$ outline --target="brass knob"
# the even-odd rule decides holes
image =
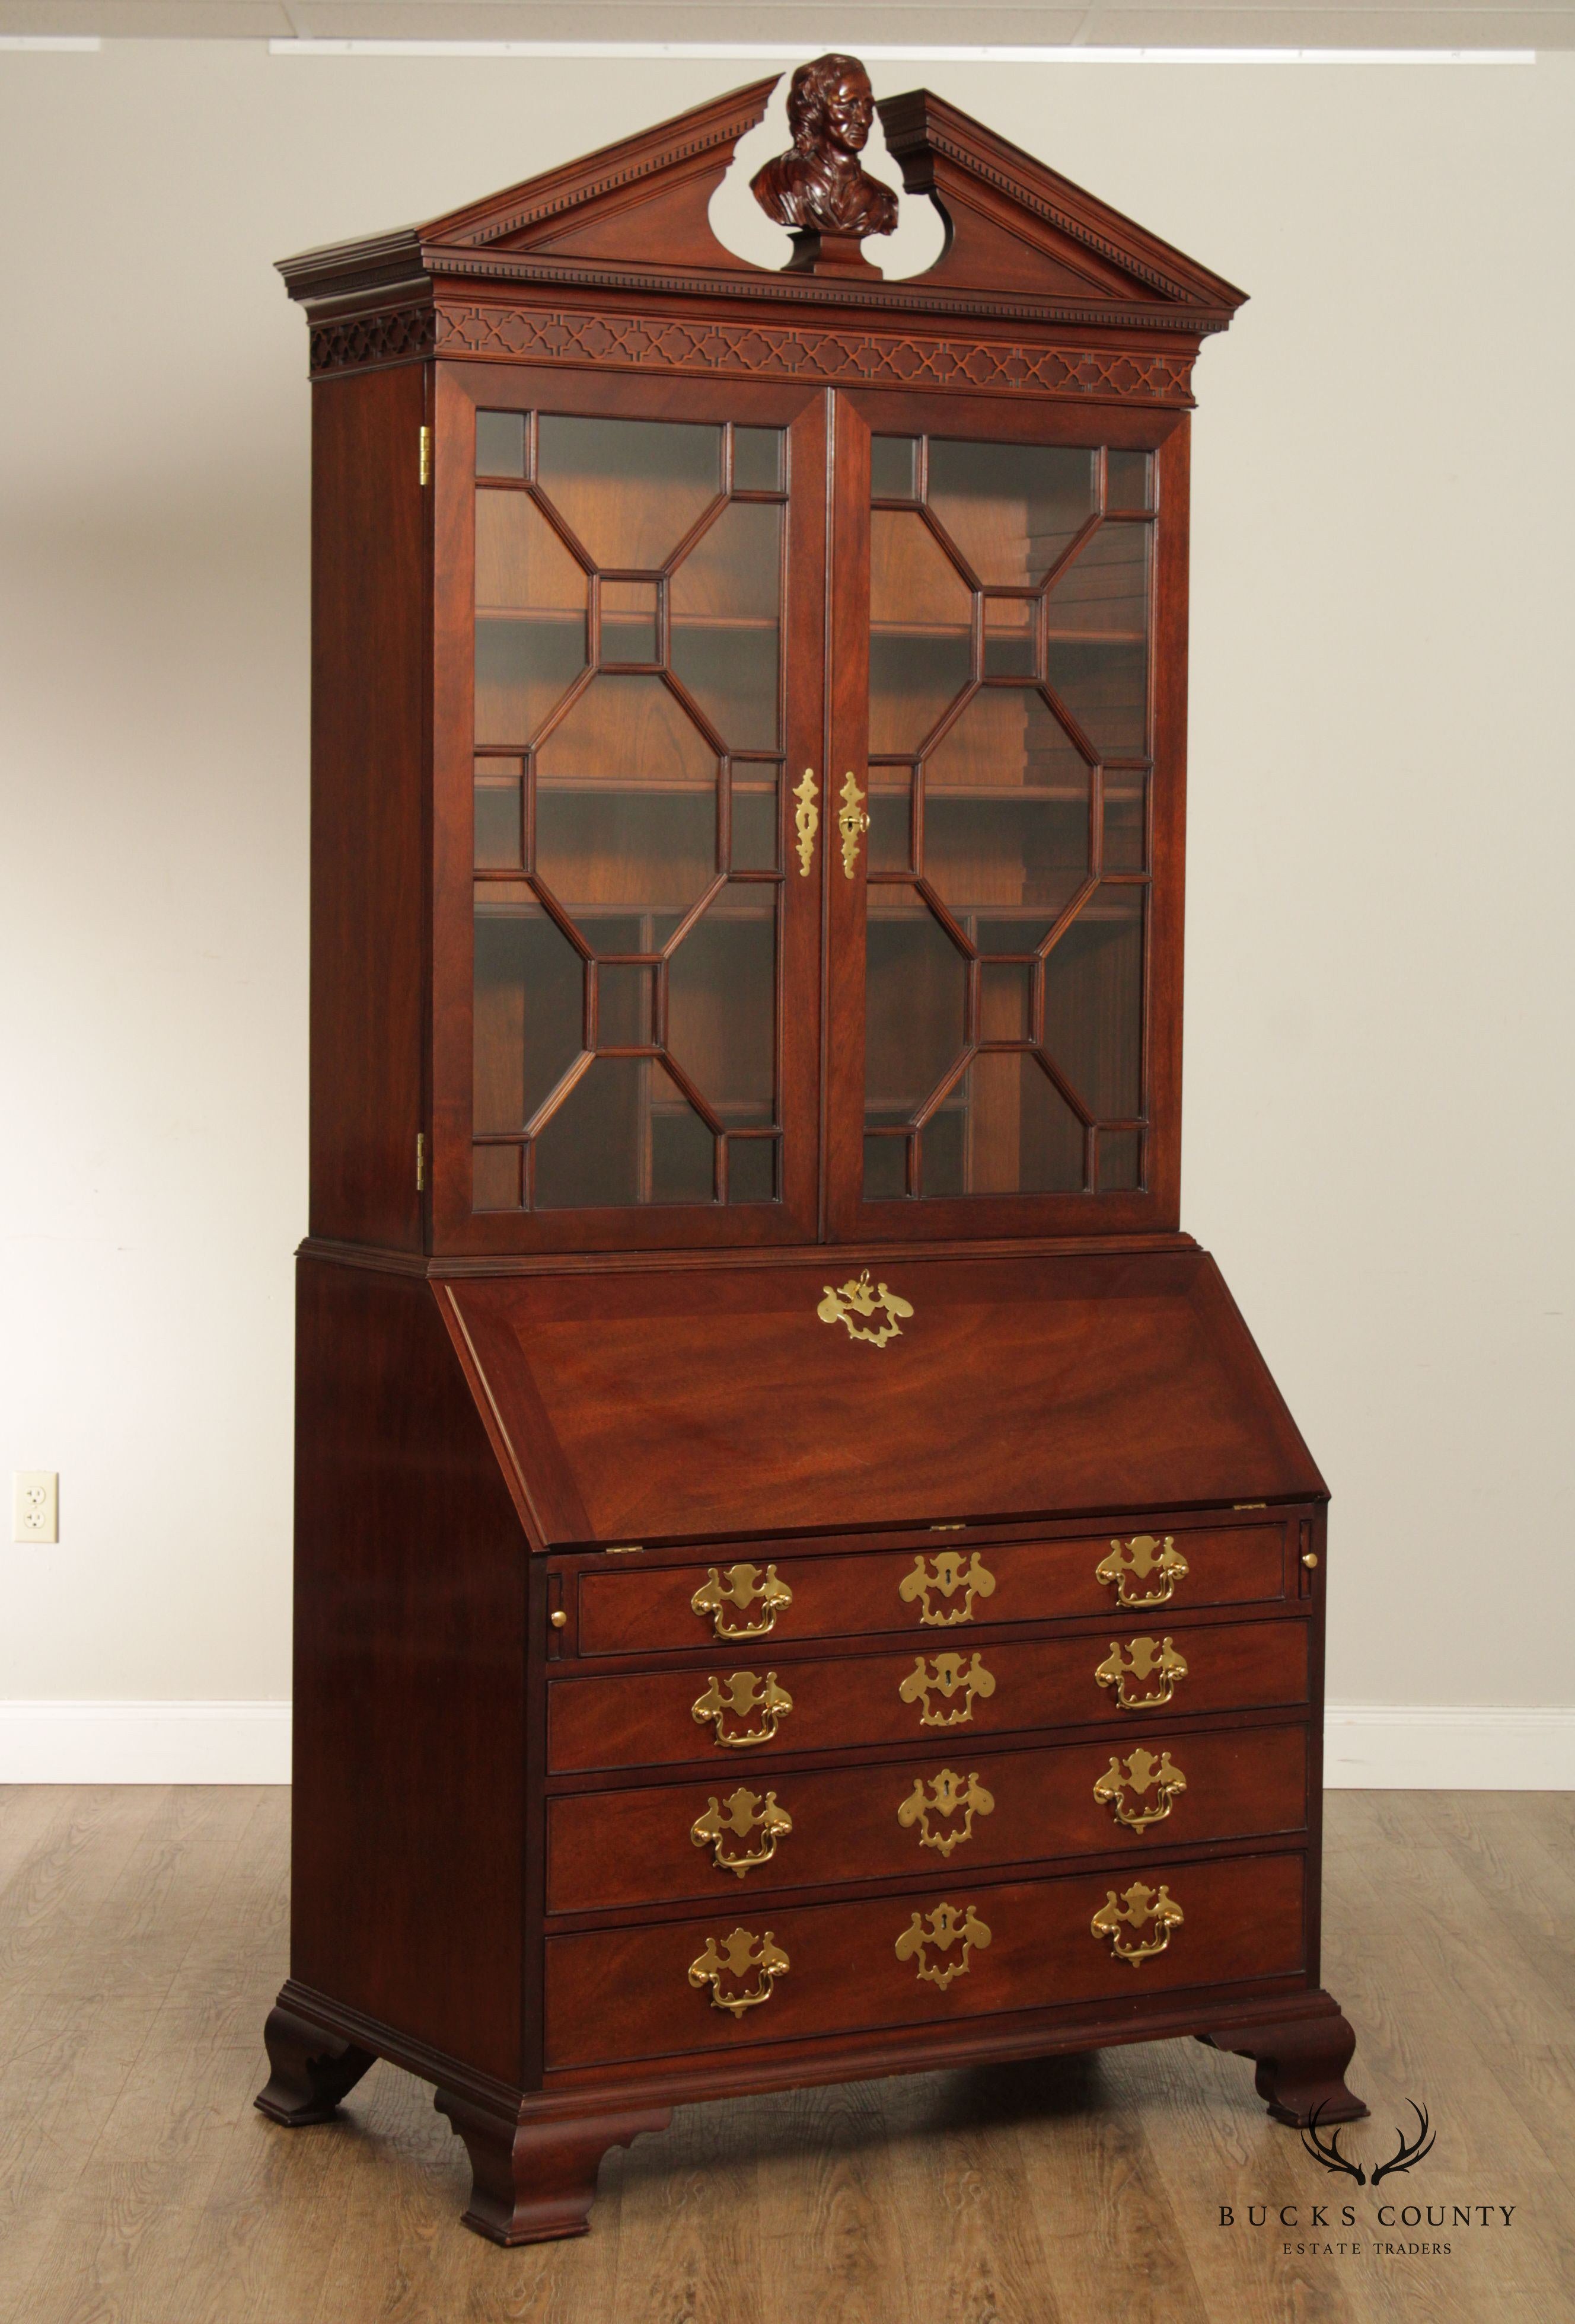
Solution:
[[[562,1609],[557,1609],[551,1612],[550,1618],[552,1627],[560,1630],[567,1627],[568,1618],[566,1611]]]
[[[1316,1568],[1319,1563],[1319,1559],[1316,1553],[1310,1551],[1302,1554],[1302,1565],[1309,1569]]]

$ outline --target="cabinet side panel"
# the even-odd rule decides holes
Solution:
[[[320,1236],[415,1250],[422,1247],[422,1200],[416,1188],[415,1141],[422,1126],[426,843],[423,825],[424,493],[420,478],[420,429],[424,420],[425,373],[419,365],[320,382],[313,401],[310,1119],[310,1232]]]
[[[299,1982],[511,2082],[520,2078],[527,1547],[508,1493],[426,1282],[303,1259],[298,1275],[297,1434],[292,1973]]]

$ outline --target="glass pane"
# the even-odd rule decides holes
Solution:
[[[579,906],[616,905],[683,909],[699,901],[717,875],[717,761],[669,687],[657,677],[603,675],[594,679],[536,754],[536,871],[572,918]]]
[[[599,962],[595,973],[598,990],[597,1040],[598,1047],[650,1046],[653,1040],[655,973],[653,968],[627,963]]]
[[[473,1206],[476,1211],[517,1210],[521,1207],[523,1149],[519,1147],[477,1146],[473,1148]]]
[[[784,518],[780,500],[721,499],[728,430],[719,426],[538,416],[534,473],[527,489],[477,493],[477,738],[493,754],[476,762],[476,847],[479,871],[522,876],[478,881],[476,926],[477,1128],[521,1135],[524,1157],[478,1163],[477,1195],[500,1207],[716,1201],[718,1121],[741,1133],[730,1167],[729,1201],[775,1201],[780,1164],[777,1086],[781,778],[778,752]],[[734,429],[729,456],[736,491],[780,493],[786,467],[782,429]],[[481,431],[485,459],[529,465],[530,420]],[[722,750],[730,757],[727,823],[732,869],[751,878],[724,883]],[[598,669],[586,672],[594,593]]]
[[[727,1198],[729,1204],[777,1200],[776,1159],[779,1140],[766,1138],[742,1138],[730,1136],[727,1140]]]
[[[1112,448],[1107,452],[1107,506],[1113,510],[1147,510],[1153,507],[1151,475],[1152,461],[1149,453]]]
[[[776,979],[775,888],[732,885],[722,890],[672,954],[668,969],[668,1051],[727,1127],[765,1127],[774,1121],[774,1001]]]
[[[1098,1136],[1098,1186],[1100,1193],[1135,1191],[1140,1185],[1141,1132],[1102,1130]]]
[[[783,438],[782,430],[735,427],[733,432],[733,484],[737,491],[777,491],[782,489]]]
[[[475,923],[475,993],[473,1020],[474,1129],[480,1133],[523,1131],[583,1048],[584,978],[581,957],[522,883],[519,889],[486,884],[478,892]]]
[[[733,503],[687,554],[671,582],[672,667],[731,750],[774,750],[778,742],[778,647],[780,622],[783,509],[769,503]]]
[[[1153,468],[1147,452],[886,438],[872,445],[871,660],[865,1178],[866,1192],[894,1200],[906,1192],[906,1140],[876,1134],[929,1116],[917,1134],[918,1189],[923,1198],[1082,1193],[1095,1169],[1100,1192],[1131,1191],[1141,1178],[1143,991],[1149,803],[1148,675]],[[920,891],[893,884],[912,864]]]
[[[732,775],[732,834],[731,865],[735,871],[775,871],[778,863],[778,777],[774,770],[752,765],[735,766]]]
[[[1036,674],[1037,658],[1036,618],[1038,599],[1024,597],[986,597],[983,602],[984,631],[984,675],[997,677],[1032,677]]]
[[[657,585],[652,582],[604,580],[600,591],[600,662],[652,662],[657,659]]]
[[[995,1053],[976,1056],[962,1086],[964,1191],[971,1194],[1078,1193],[1084,1184],[1084,1127],[1032,1055]]]
[[[523,869],[523,761],[517,759],[477,759],[474,766],[474,861],[477,869]]]
[[[922,1194],[927,1198],[957,1197],[968,1191],[966,1165],[967,1078],[929,1120],[919,1139]]]
[[[863,1143],[864,1159],[863,1192],[866,1200],[896,1199],[906,1196],[906,1138],[866,1135]]]
[[[1149,525],[1135,523],[1103,524],[1079,553],[1050,594],[1048,677],[1053,689],[1102,755],[1143,756],[1147,752],[1147,662]]]
[[[598,1056],[593,1060],[543,1128],[535,1143],[535,1205],[542,1209],[626,1205],[640,1203],[708,1203],[714,1194],[714,1138],[664,1068],[653,1060]]]
[[[1031,1038],[1033,971],[1030,964],[986,960],[980,967],[979,1039],[984,1042],[1026,1041]]]
[[[1107,767],[1104,775],[1104,844],[1103,867],[1106,872],[1146,871],[1146,775],[1141,771]]]
[[[988,689],[977,692],[925,763],[922,873],[959,918],[990,906],[1036,906],[1043,915],[1029,949],[1042,939],[1089,875],[1090,770],[1036,690]]]
[[[916,497],[917,460],[918,442],[915,438],[875,436],[871,444],[871,491],[874,498],[912,501]]]
[[[1044,1047],[1097,1120],[1130,1120],[1142,1112],[1141,1047],[1144,885],[1102,885],[1081,908],[1051,952],[1045,963]]]
[[[866,1115],[907,1118],[930,1097],[963,1054],[966,1034],[967,968],[965,960],[932,914],[907,890],[882,886],[870,890],[866,964]]]
[[[528,493],[479,491],[476,498],[476,740],[482,743],[524,743],[533,736],[586,663],[588,579]]]
[[[539,422],[537,482],[597,566],[605,570],[652,570],[663,566],[721,489],[722,430],[713,426],[542,414]]]
[[[959,573],[917,513],[875,511],[871,517],[870,750],[875,756],[906,754],[917,750],[946,708],[968,682],[971,668],[971,595]]]
[[[477,414],[477,475],[524,476],[524,422],[523,414],[478,410]]]
[[[912,775],[910,770],[878,767],[871,769],[866,807],[870,819],[867,839],[867,866],[870,872],[911,871],[911,825]]]
[[[1095,510],[1096,454],[1079,448],[932,440],[930,447],[928,505],[982,585],[1008,586],[1039,583],[1056,563]]]

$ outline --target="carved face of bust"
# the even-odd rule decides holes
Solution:
[[[843,74],[827,93],[825,120],[829,141],[852,153],[861,151],[867,142],[874,114],[873,89],[867,76],[860,68]]]

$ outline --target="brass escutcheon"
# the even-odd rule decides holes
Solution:
[[[1089,1928],[1095,1939],[1108,1938],[1116,1956],[1135,1966],[1166,1950],[1172,1930],[1182,1924],[1184,1917],[1181,1904],[1172,1898],[1164,1883],[1155,1892],[1140,1881],[1130,1886],[1118,1904],[1116,1891],[1107,1891],[1106,1903],[1094,1914]],[[1145,1941],[1135,1942],[1125,1932],[1138,1932],[1151,1924],[1158,1933]]]
[[[792,1818],[777,1804],[775,1791],[767,1791],[763,1801],[747,1787],[740,1787],[721,1804],[714,1794],[709,1799],[707,1809],[692,1824],[690,1834],[694,1846],[711,1848],[715,1865],[744,1877],[750,1869],[772,1859],[779,1840],[792,1831]],[[732,1842],[755,1843],[736,1850]]]
[[[787,1692],[776,1683],[774,1671],[766,1674],[763,1683],[754,1673],[734,1673],[724,1680],[709,1675],[706,1691],[692,1705],[692,1715],[697,1723],[714,1722],[716,1742],[726,1748],[752,1748],[774,1738],[779,1721],[792,1711],[792,1702]],[[728,1731],[730,1722],[757,1719],[759,1723],[737,1731]]]
[[[777,1612],[792,1603],[792,1590],[779,1579],[774,1563],[766,1567],[764,1580],[758,1579],[758,1570],[753,1563],[742,1563],[728,1567],[725,1580],[715,1566],[709,1568],[707,1581],[692,1594],[691,1609],[699,1617],[710,1616],[717,1637],[733,1639],[748,1639],[767,1634],[774,1628]],[[743,1614],[758,1602],[763,1617],[753,1621],[734,1622],[730,1612]]]
[[[811,770],[806,769],[801,782],[792,794],[796,802],[794,818],[796,837],[794,843],[799,858],[801,877],[808,878],[811,874],[814,841],[819,823],[819,814],[815,803],[817,788]]]
[[[922,1625],[933,1627],[954,1626],[972,1619],[974,1598],[988,1599],[996,1588],[996,1579],[975,1551],[966,1557],[960,1550],[947,1550],[916,1557],[913,1570],[899,1584],[899,1596],[905,1603],[920,1600],[920,1618]],[[931,1605],[931,1592],[943,1599],[950,1600],[960,1589],[964,1595],[959,1606]]]
[[[894,1941],[897,1960],[916,1960],[918,1978],[943,1988],[968,1970],[970,1951],[987,1948],[993,1935],[988,1926],[968,1907],[961,1911],[944,1901],[924,1916],[914,1911],[907,1929]],[[956,1960],[930,1960],[931,1949],[944,1956],[960,1942],[960,1950]]]
[[[996,1682],[977,1652],[966,1660],[960,1654],[947,1653],[915,1660],[913,1670],[898,1689],[902,1702],[922,1704],[921,1724],[928,1726],[953,1726],[972,1720],[975,1697],[987,1698],[994,1694]],[[949,1710],[935,1708],[929,1700],[933,1692],[945,1702],[960,1694],[963,1699],[959,1708]]]
[[[787,1953],[775,1944],[769,1929],[760,1937],[738,1926],[719,1943],[715,1936],[709,1937],[703,1953],[689,1967],[688,1980],[696,1989],[709,1984],[713,2006],[740,2018],[746,2011],[771,1999],[776,1978],[788,1973],[791,1964]]]
[[[1187,1788],[1185,1776],[1164,1750],[1158,1759],[1141,1748],[1123,1760],[1112,1756],[1107,1771],[1092,1786],[1095,1802],[1111,1808],[1113,1819],[1138,1832],[1168,1817],[1173,1797]]]
[[[1188,1674],[1188,1665],[1168,1636],[1161,1643],[1149,1637],[1136,1637],[1125,1646],[1112,1640],[1108,1656],[1096,1667],[1095,1676],[1100,1688],[1115,1687],[1119,1706],[1132,1711],[1161,1707],[1171,1702],[1176,1684]],[[1130,1682],[1144,1683],[1154,1681],[1153,1691],[1138,1694],[1128,1691]]]
[[[1175,1548],[1173,1536],[1166,1536],[1162,1543],[1157,1537],[1144,1534],[1133,1536],[1125,1545],[1119,1539],[1112,1539],[1110,1551],[1095,1567],[1095,1579],[1103,1585],[1116,1585],[1118,1604],[1125,1608],[1142,1609],[1162,1604],[1172,1599],[1175,1582],[1187,1575],[1190,1567],[1184,1556]],[[1160,1577],[1159,1586],[1139,1595],[1131,1586],[1135,1578],[1143,1582],[1156,1574]]]
[[[991,1814],[996,1804],[992,1794],[979,1784],[977,1775],[971,1772],[965,1777],[945,1767],[926,1784],[920,1776],[897,1810],[898,1825],[908,1830],[918,1824],[921,1846],[936,1849],[944,1857],[971,1837],[975,1817]],[[932,1815],[939,1824],[951,1829],[931,1829]]]
[[[864,796],[857,784],[854,775],[849,771],[846,775],[841,796],[844,803],[837,817],[840,835],[843,869],[846,879],[854,879],[859,838],[869,829],[869,816],[864,809]]]
[[[827,1323],[844,1323],[851,1338],[881,1348],[901,1333],[901,1319],[913,1317],[913,1305],[893,1293],[885,1282],[872,1286],[867,1267],[840,1287],[823,1286],[823,1296],[816,1310],[819,1319]],[[885,1313],[886,1322],[872,1331],[856,1318],[870,1319],[878,1309]]]

